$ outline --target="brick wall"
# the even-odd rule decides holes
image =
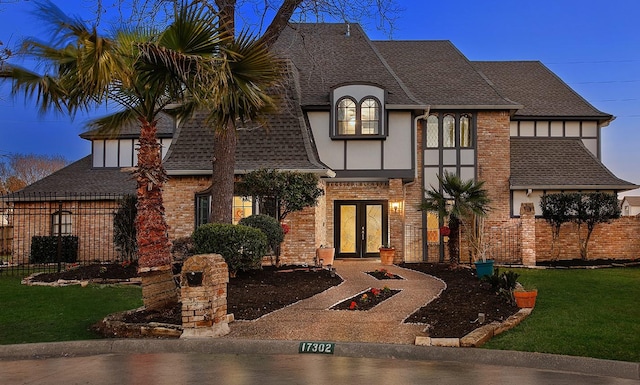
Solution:
[[[640,232],[640,217],[622,217],[610,223],[596,225],[588,245],[588,260],[603,259],[624,259],[632,260],[640,258],[640,242],[637,236]],[[577,225],[567,223],[562,225],[559,238],[555,247],[559,248],[559,259],[580,259]],[[536,218],[536,255],[537,261],[546,261],[551,260],[551,228],[544,219]],[[586,237],[586,229],[582,229],[582,236]]]
[[[208,188],[211,183],[211,177],[171,177],[164,186],[163,195],[167,223],[169,227],[169,238],[173,240],[178,238],[191,236],[195,228],[195,194]]]
[[[509,113],[505,111],[490,111],[486,112],[479,112],[477,116],[477,148],[478,180],[485,182],[484,187],[488,192],[491,202],[491,209],[485,225],[489,227],[498,226],[510,220],[510,189],[509,185],[510,171],[510,120]]]

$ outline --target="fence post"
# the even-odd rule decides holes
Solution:
[[[61,270],[62,252],[62,201],[58,201],[58,224],[57,229],[58,227],[57,242],[57,270],[58,274]]]

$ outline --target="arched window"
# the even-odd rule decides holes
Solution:
[[[354,100],[347,98],[343,98],[338,102],[337,109],[337,123],[338,135],[356,135],[356,123],[357,117],[356,104]]]
[[[460,118],[460,147],[471,147],[471,138],[470,121],[470,117],[467,115],[462,115]]]
[[[361,106],[361,135],[375,135],[379,134],[380,114],[380,107],[378,101],[372,98],[367,98],[362,101]]]
[[[443,120],[443,147],[455,147],[455,120],[454,116],[450,115],[446,115]]]
[[[51,215],[51,233],[53,236],[62,235],[72,235],[72,215],[70,211],[57,211]]]
[[[427,118],[426,139],[426,146],[429,148],[437,148],[439,144],[438,125],[438,115],[431,115]]]

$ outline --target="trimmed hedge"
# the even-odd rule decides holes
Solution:
[[[261,262],[267,251],[267,237],[261,230],[247,226],[215,223],[211,223],[200,226],[196,229],[192,236],[196,254],[202,254],[217,253],[223,256],[227,264],[231,274],[235,274],[235,272],[261,268]]]
[[[30,263],[54,263],[58,262],[57,256],[58,244],[58,236],[33,236],[31,242],[31,246]],[[73,263],[77,261],[78,251],[78,236],[62,236],[62,250],[60,261],[61,262]]]
[[[257,214],[241,219],[238,224],[247,226],[261,230],[266,235],[269,248],[272,253],[276,253],[278,247],[284,240],[285,235],[281,225],[276,219],[270,216],[262,214]]]

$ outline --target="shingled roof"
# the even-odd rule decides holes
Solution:
[[[140,122],[136,120],[123,126],[118,131],[108,131],[96,129],[88,131],[80,135],[80,137],[88,140],[97,139],[129,138],[138,138],[140,133]],[[162,138],[171,138],[176,130],[175,120],[167,114],[162,113],[159,114],[156,126],[157,132],[157,137]]]
[[[603,122],[610,120],[612,116],[600,111],[594,107],[539,61],[516,61],[494,62],[479,61],[471,63],[487,77],[500,93],[512,100],[524,106],[516,112],[515,117],[564,117],[593,118]]]
[[[629,190],[639,187],[632,183],[619,179],[610,171],[587,149],[579,138],[511,138],[510,156],[511,160],[511,168],[510,185],[511,189],[548,189],[555,190],[572,189]]]
[[[263,115],[263,122],[240,125],[238,132],[238,142],[236,152],[236,174],[263,168],[303,171],[324,174],[330,173],[329,168],[318,160],[317,152],[312,144],[310,133],[300,106],[300,96],[295,84],[296,70],[289,64],[285,81],[279,89],[280,97],[278,101],[277,112]],[[206,121],[206,113],[201,112],[180,126],[165,158],[164,165],[169,175],[186,174],[211,174],[212,164],[213,130]]]
[[[460,51],[449,41],[374,41],[374,44],[386,61],[419,100],[436,108],[440,106],[470,106],[513,109],[522,107],[516,103],[507,99],[493,88]]]
[[[421,105],[422,103],[413,96],[380,56],[372,43],[358,24],[343,24],[321,23],[317,24],[291,23],[283,31],[273,48],[276,54],[291,59],[299,73],[299,81],[302,91],[301,102],[303,106],[330,106],[330,89],[344,84],[355,83],[374,84],[388,91],[386,103],[401,105]]]
[[[92,168],[91,156],[87,156],[28,186],[17,192],[2,198],[8,200],[18,200],[38,196],[54,197],[63,194],[67,196],[76,195],[90,195],[94,198],[101,196],[120,196],[126,194],[135,194],[136,182],[130,173],[120,169],[112,168]]]

